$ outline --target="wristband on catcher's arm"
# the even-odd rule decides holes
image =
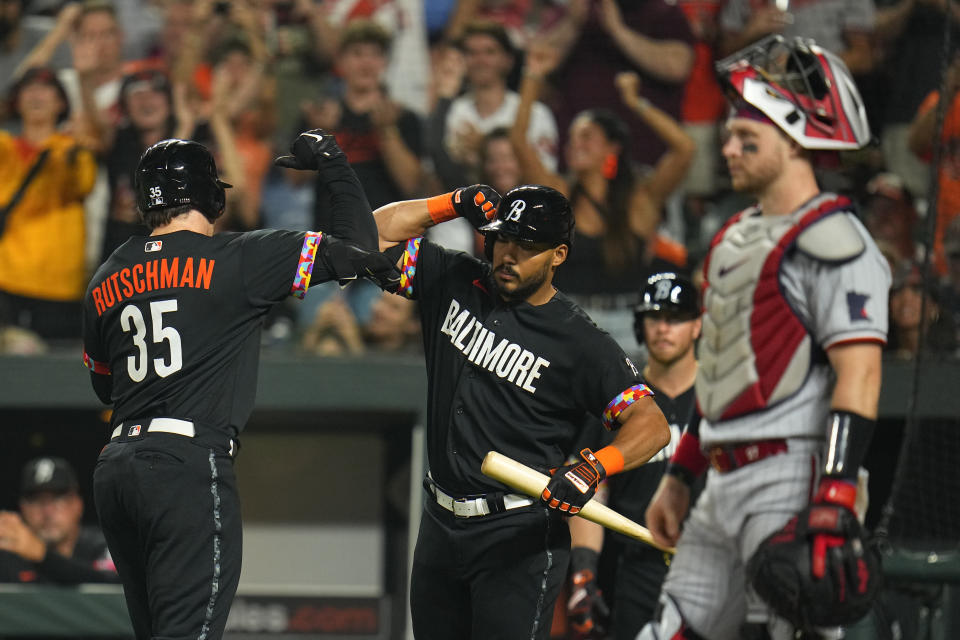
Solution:
[[[454,191],[428,198],[427,203],[428,212],[432,221],[437,224],[456,218],[458,215],[454,207],[453,200]]]
[[[834,410],[829,414],[826,435],[826,448],[823,472],[824,477],[856,482],[858,471],[866,456],[875,428],[875,421],[849,411]]]
[[[665,473],[674,476],[690,486],[703,474],[709,464],[709,460],[701,450],[699,437],[685,430],[681,437],[675,452],[668,462]]]

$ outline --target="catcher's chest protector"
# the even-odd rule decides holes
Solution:
[[[712,421],[727,419],[769,407],[788,397],[802,386],[810,367],[813,344],[810,334],[782,291],[780,277],[784,259],[790,252],[800,232],[829,214],[849,209],[851,203],[846,198],[824,193],[789,215],[764,217],[755,207],[745,210],[734,216],[714,239],[704,268],[705,280],[703,327],[698,347],[699,368],[695,386],[697,401],[703,416]]]

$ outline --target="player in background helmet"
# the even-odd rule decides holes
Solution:
[[[412,569],[411,604],[413,631],[418,640],[525,638],[543,640],[549,637],[553,606],[566,577],[571,546],[566,515],[576,513],[593,495],[603,478],[640,465],[668,443],[669,428],[634,366],[609,335],[602,331],[551,282],[569,253],[574,226],[569,203],[560,192],[538,185],[524,185],[499,196],[491,187],[476,185],[431,198],[390,204],[375,211],[382,250],[396,260],[402,276],[400,293],[419,304],[429,383],[427,442],[430,473],[425,480],[426,496]],[[556,471],[539,499],[519,495],[480,472],[482,458],[493,449],[544,472]],[[460,215],[485,235],[487,260],[445,249],[422,237],[427,228]],[[590,440],[586,431],[601,432],[600,423],[615,433],[610,444],[595,451],[575,444]]]
[[[112,407],[110,439],[100,454],[94,475],[94,495],[100,524],[121,580],[136,638],[221,638],[240,576],[242,528],[233,459],[239,447],[238,439],[253,408],[263,317],[289,296],[302,297],[312,283],[369,277],[385,288],[395,288],[400,276],[385,255],[360,248],[372,239],[362,231],[373,227],[371,213],[358,181],[333,137],[317,129],[299,135],[292,145],[293,154],[276,160],[284,167],[315,170],[327,182],[343,210],[334,212],[332,233],[271,230],[214,233],[214,223],[223,212],[225,183],[219,180],[212,155],[198,143],[175,139],[161,141],[145,150],[135,174],[138,209],[151,235],[133,236],[114,251],[92,278],[84,298],[83,358],[97,396]]]
[[[731,106],[723,152],[735,189],[752,195],[757,203],[733,216],[714,238],[704,264],[703,325],[695,386],[698,414],[684,432],[645,516],[656,540],[678,546],[660,595],[660,616],[637,636],[639,640],[772,638],[777,639],[836,637],[839,630],[826,628],[856,619],[875,593],[880,563],[867,549],[855,515],[858,473],[872,436],[880,388],[881,350],[887,334],[888,264],[856,217],[848,198],[820,190],[813,171],[814,153],[861,148],[870,137],[858,90],[840,59],[810,41],[773,36],[717,63]],[[710,467],[705,489],[692,511],[690,486]],[[811,608],[803,600],[812,592],[841,595]],[[786,558],[780,565],[751,563],[754,557],[775,558],[778,545]],[[770,597],[774,591],[793,593],[796,597]]]
[[[671,427],[671,442],[642,466],[607,479],[600,494],[610,507],[641,524],[645,523],[644,512],[664,472],[668,459],[674,452],[681,433],[695,413],[693,385],[697,370],[694,347],[701,330],[699,292],[687,278],[672,272],[650,275],[641,290],[641,301],[635,309],[633,328],[638,344],[647,346],[648,360],[642,372],[643,381],[654,393],[654,399]],[[614,534],[606,534],[600,526],[582,519],[570,521],[571,551],[570,597],[566,605],[572,640],[609,637],[615,640],[633,640],[644,625],[653,618],[662,581],[667,572],[669,556],[648,545]],[[607,588],[605,596],[598,587],[601,583]],[[608,599],[613,610],[608,611]]]
[[[694,284],[688,279],[675,273],[668,272],[651,275],[643,288],[641,301],[634,311],[634,333],[639,344],[647,344],[645,318],[649,317],[651,322],[662,320],[669,322],[685,322],[697,319],[700,315],[700,296]]]

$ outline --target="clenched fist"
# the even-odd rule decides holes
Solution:
[[[291,143],[290,150],[292,155],[285,155],[277,158],[273,161],[277,166],[302,170],[317,170],[321,161],[330,160],[344,156],[344,152],[339,147],[334,136],[322,129],[314,129],[302,133]]]

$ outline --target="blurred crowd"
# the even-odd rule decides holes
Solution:
[[[0,82],[7,99],[0,104],[0,352],[30,354],[79,338],[79,302],[94,268],[131,235],[146,234],[136,215],[132,174],[142,151],[168,136],[194,139],[214,150],[223,180],[232,184],[220,229],[323,229],[328,195],[311,173],[277,168],[271,162],[301,130],[320,127],[335,133],[374,208],[396,200],[427,196],[482,181],[503,192],[522,183],[548,184],[571,199],[577,228],[573,252],[555,281],[630,353],[635,351],[631,313],[648,274],[668,269],[694,274],[716,230],[748,201],[731,191],[721,151],[726,106],[713,72],[714,62],[771,33],[808,37],[839,55],[857,78],[876,141],[866,149],[824,161],[819,178],[825,188],[851,195],[894,271],[888,349],[907,359],[923,348],[942,356],[956,355],[960,320],[960,56],[944,50],[945,28],[960,42],[960,5],[943,0],[412,0],[87,0],[0,0]],[[417,351],[419,326],[412,303],[360,283],[344,289],[327,285],[270,316],[265,346],[328,355]],[[479,255],[482,245],[470,225],[459,219],[431,229],[435,241]],[[934,210],[930,193],[937,193],[932,277],[924,278],[921,238]],[[941,90],[949,97],[941,131],[937,119]]]

